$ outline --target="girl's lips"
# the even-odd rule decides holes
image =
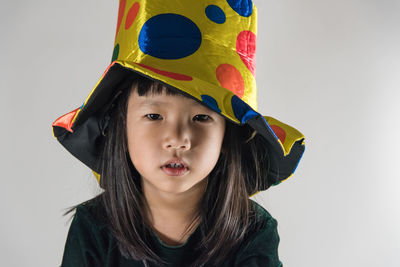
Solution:
[[[180,158],[176,157],[173,158],[166,162],[162,165],[163,167],[168,165],[169,164],[180,164],[187,168],[188,168],[188,166],[184,160]]]
[[[187,167],[171,168],[173,167],[163,166],[162,169],[167,175],[172,176],[181,176],[185,174],[188,170],[188,168]]]

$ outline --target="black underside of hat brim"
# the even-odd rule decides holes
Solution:
[[[101,145],[103,141],[104,136],[102,135],[104,114],[110,104],[110,100],[116,94],[115,89],[125,82],[126,78],[134,72],[138,74],[154,80],[153,78],[124,67],[118,64],[114,64],[107,72],[78,115],[72,127],[73,133],[59,126],[53,126],[53,132],[58,141],[73,155],[81,161],[91,169],[97,173],[101,173],[100,166]],[[296,141],[291,149],[290,153],[285,156],[281,146],[276,139],[275,135],[263,117],[260,115],[254,117],[246,122],[250,126],[259,134],[265,138],[270,160],[270,165],[268,181],[268,186],[277,184],[289,177],[295,170],[304,152],[305,148],[303,144],[303,139]],[[166,85],[201,103],[203,102],[186,93],[167,84]],[[261,191],[268,188],[260,189]],[[162,81],[156,80],[162,83]]]

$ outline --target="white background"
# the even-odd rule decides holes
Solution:
[[[257,75],[259,112],[272,116],[299,129],[306,137],[306,151],[296,172],[289,180],[254,197],[278,220],[278,230],[281,238],[279,254],[284,266],[308,267],[313,266],[400,266],[398,255],[400,248],[400,176],[399,172],[400,94],[400,2],[395,0],[258,0]],[[69,225],[68,217],[61,217],[64,209],[90,198],[99,192],[96,182],[89,169],[68,153],[52,136],[51,123],[60,116],[80,106],[110,62],[112,53],[117,16],[118,1],[104,0],[39,0],[33,1],[8,0],[0,2],[0,39],[1,62],[0,81],[1,147],[0,226],[0,266],[59,266]]]

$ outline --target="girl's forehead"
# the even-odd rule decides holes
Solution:
[[[166,93],[158,94],[157,93],[153,94],[150,93],[146,95],[139,96],[137,92],[133,92],[130,97],[130,102],[134,103],[135,108],[152,107],[162,107],[171,108],[177,105],[184,105],[188,107],[196,108],[209,109],[209,108],[203,105],[195,100],[190,98],[183,95],[167,95]]]

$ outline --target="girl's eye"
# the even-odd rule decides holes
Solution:
[[[156,120],[161,116],[158,114],[148,114],[145,116],[151,120]]]
[[[200,120],[201,121],[205,121],[209,119],[210,117],[208,115],[202,114],[198,114],[200,115],[197,115],[193,118]]]

